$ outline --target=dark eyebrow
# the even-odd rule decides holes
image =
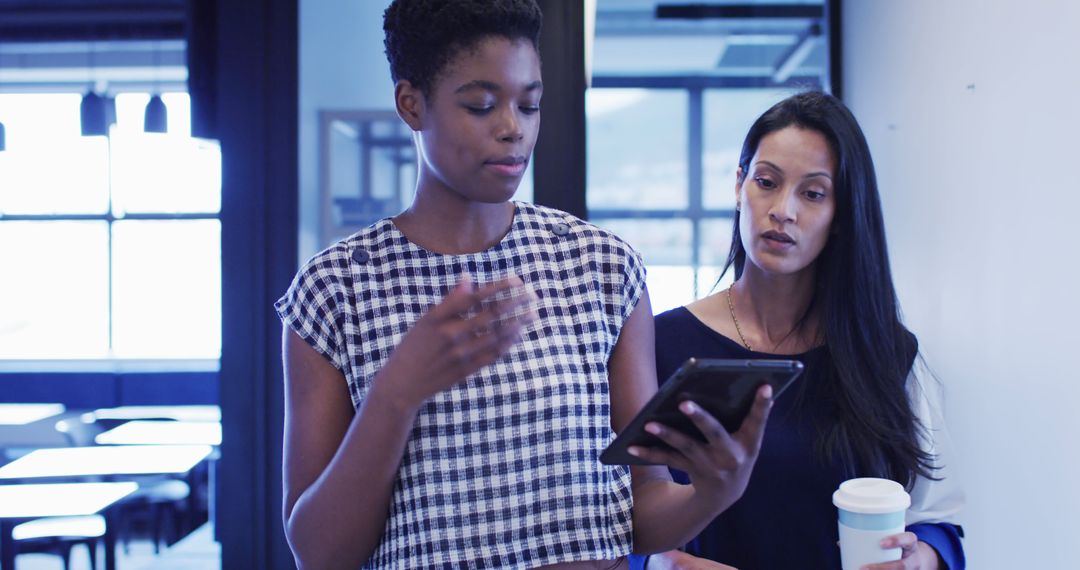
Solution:
[[[493,82],[484,80],[475,80],[464,84],[456,89],[454,93],[461,93],[475,90],[479,90],[497,93],[503,90],[499,85]],[[525,92],[531,92],[542,88],[542,82],[538,80],[528,84],[525,88]]]
[[[804,176],[803,178],[809,178],[817,176],[821,176],[827,178],[831,181],[833,176],[829,173],[824,171],[820,171],[818,172],[812,172]],[[768,161],[764,160],[760,160],[755,164],[762,164],[767,166],[783,174],[783,169],[776,165]]]

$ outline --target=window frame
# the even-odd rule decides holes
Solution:
[[[108,356],[97,358],[0,358],[0,373],[102,372],[111,373],[138,372],[215,372],[219,370],[220,355],[216,358],[130,358],[113,356],[114,340],[114,285],[113,281],[114,259],[114,223],[131,221],[172,221],[207,220],[221,222],[220,207],[217,212],[125,212],[119,216],[114,213],[113,201],[115,190],[110,168],[107,182],[108,198],[105,211],[101,213],[0,214],[0,224],[8,222],[58,222],[81,221],[105,222],[107,228],[106,255],[106,306],[108,314],[107,333]],[[112,138],[116,124],[110,126],[110,133],[107,137],[107,160],[111,163],[113,159]]]
[[[776,83],[767,78],[747,77],[653,76],[598,76],[593,78],[591,89],[614,89],[679,90],[687,93],[687,168],[688,200],[686,208],[648,209],[588,208],[588,219],[601,225],[606,221],[641,220],[688,220],[691,224],[691,267],[694,277],[692,288],[692,299],[701,298],[703,289],[699,279],[701,270],[702,222],[709,220],[734,220],[735,208],[707,208],[704,204],[705,111],[704,106],[705,92],[711,90],[752,89],[794,89],[822,88],[821,77],[816,75],[791,77],[787,81]]]

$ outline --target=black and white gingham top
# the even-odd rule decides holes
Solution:
[[[499,244],[478,254],[446,255],[430,252],[408,241],[388,218],[319,253],[303,267],[276,307],[283,321],[345,374],[354,406],[361,404],[375,375],[411,325],[442,298],[465,272],[481,284],[517,274],[539,294],[538,319],[525,332],[522,341],[496,362],[428,401],[416,420],[398,473],[384,536],[366,568],[527,568],[558,562],[616,558],[630,553],[632,542],[630,472],[625,466],[608,467],[597,461],[601,451],[611,440],[608,362],[622,326],[637,303],[644,286],[645,270],[639,255],[614,235],[565,213],[527,203],[517,203],[512,228]]]

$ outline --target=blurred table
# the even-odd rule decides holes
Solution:
[[[64,404],[40,403],[6,403],[0,405],[0,425],[24,425],[63,413],[66,410]]]
[[[222,438],[222,427],[220,422],[204,421],[161,421],[133,420],[99,434],[95,438],[95,443],[102,445],[160,445],[167,444],[220,446]]]
[[[221,422],[221,411],[218,405],[177,405],[175,406],[123,406],[112,408],[101,408],[89,413],[95,420],[136,420],[157,418],[184,421],[196,421]]]
[[[68,446],[69,442],[65,435],[55,429],[56,422],[65,416],[62,404],[0,404],[0,464],[10,457],[17,456],[26,451],[39,448]]]
[[[159,476],[168,476],[186,478],[192,491],[189,495],[189,508],[194,509],[197,497],[194,491],[199,484],[195,477],[195,467],[204,461],[208,461],[209,492],[213,493],[215,482],[213,454],[215,449],[208,445],[119,445],[110,446],[73,447],[35,450],[0,468],[0,480],[32,480],[52,478],[66,478],[99,477],[109,480],[128,480]],[[209,498],[209,515],[213,520],[215,495]]]
[[[35,450],[0,468],[0,480],[98,476],[115,478],[125,476],[154,475],[184,475],[214,452],[210,445],[126,445],[124,446],[74,447]]]
[[[207,487],[208,494],[208,515],[211,521],[216,520],[216,496],[217,488],[216,460],[219,456],[216,449],[222,442],[222,427],[220,422],[180,421],[147,421],[133,420],[97,435],[94,442],[100,445],[205,445],[214,446],[215,450],[209,458]]]
[[[110,507],[136,490],[139,486],[133,482],[116,482],[112,483],[80,483],[22,484],[0,485],[0,570],[15,570],[15,542],[11,532],[18,523],[43,517],[92,515],[103,511],[107,522],[104,538],[106,553],[105,570],[115,570],[115,539],[114,524],[109,513]]]

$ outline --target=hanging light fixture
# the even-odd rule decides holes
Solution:
[[[107,104],[106,100],[91,89],[84,94],[80,107],[81,125],[81,131],[83,136],[107,136],[109,124],[108,119]]]
[[[154,86],[155,92],[148,101],[145,111],[144,118],[144,132],[149,133],[167,133],[167,109],[160,95],[158,83],[158,75],[160,64],[158,47],[155,42],[153,53],[154,77]]]
[[[144,122],[144,131],[148,133],[167,133],[167,109],[159,94],[154,94],[150,99],[145,109]]]
[[[80,107],[81,135],[86,136],[108,136],[109,126],[107,103],[106,99],[97,93],[97,86],[93,81],[82,99]],[[95,58],[96,44],[90,44],[88,55],[89,62],[88,70],[91,77],[95,76],[96,64]]]

